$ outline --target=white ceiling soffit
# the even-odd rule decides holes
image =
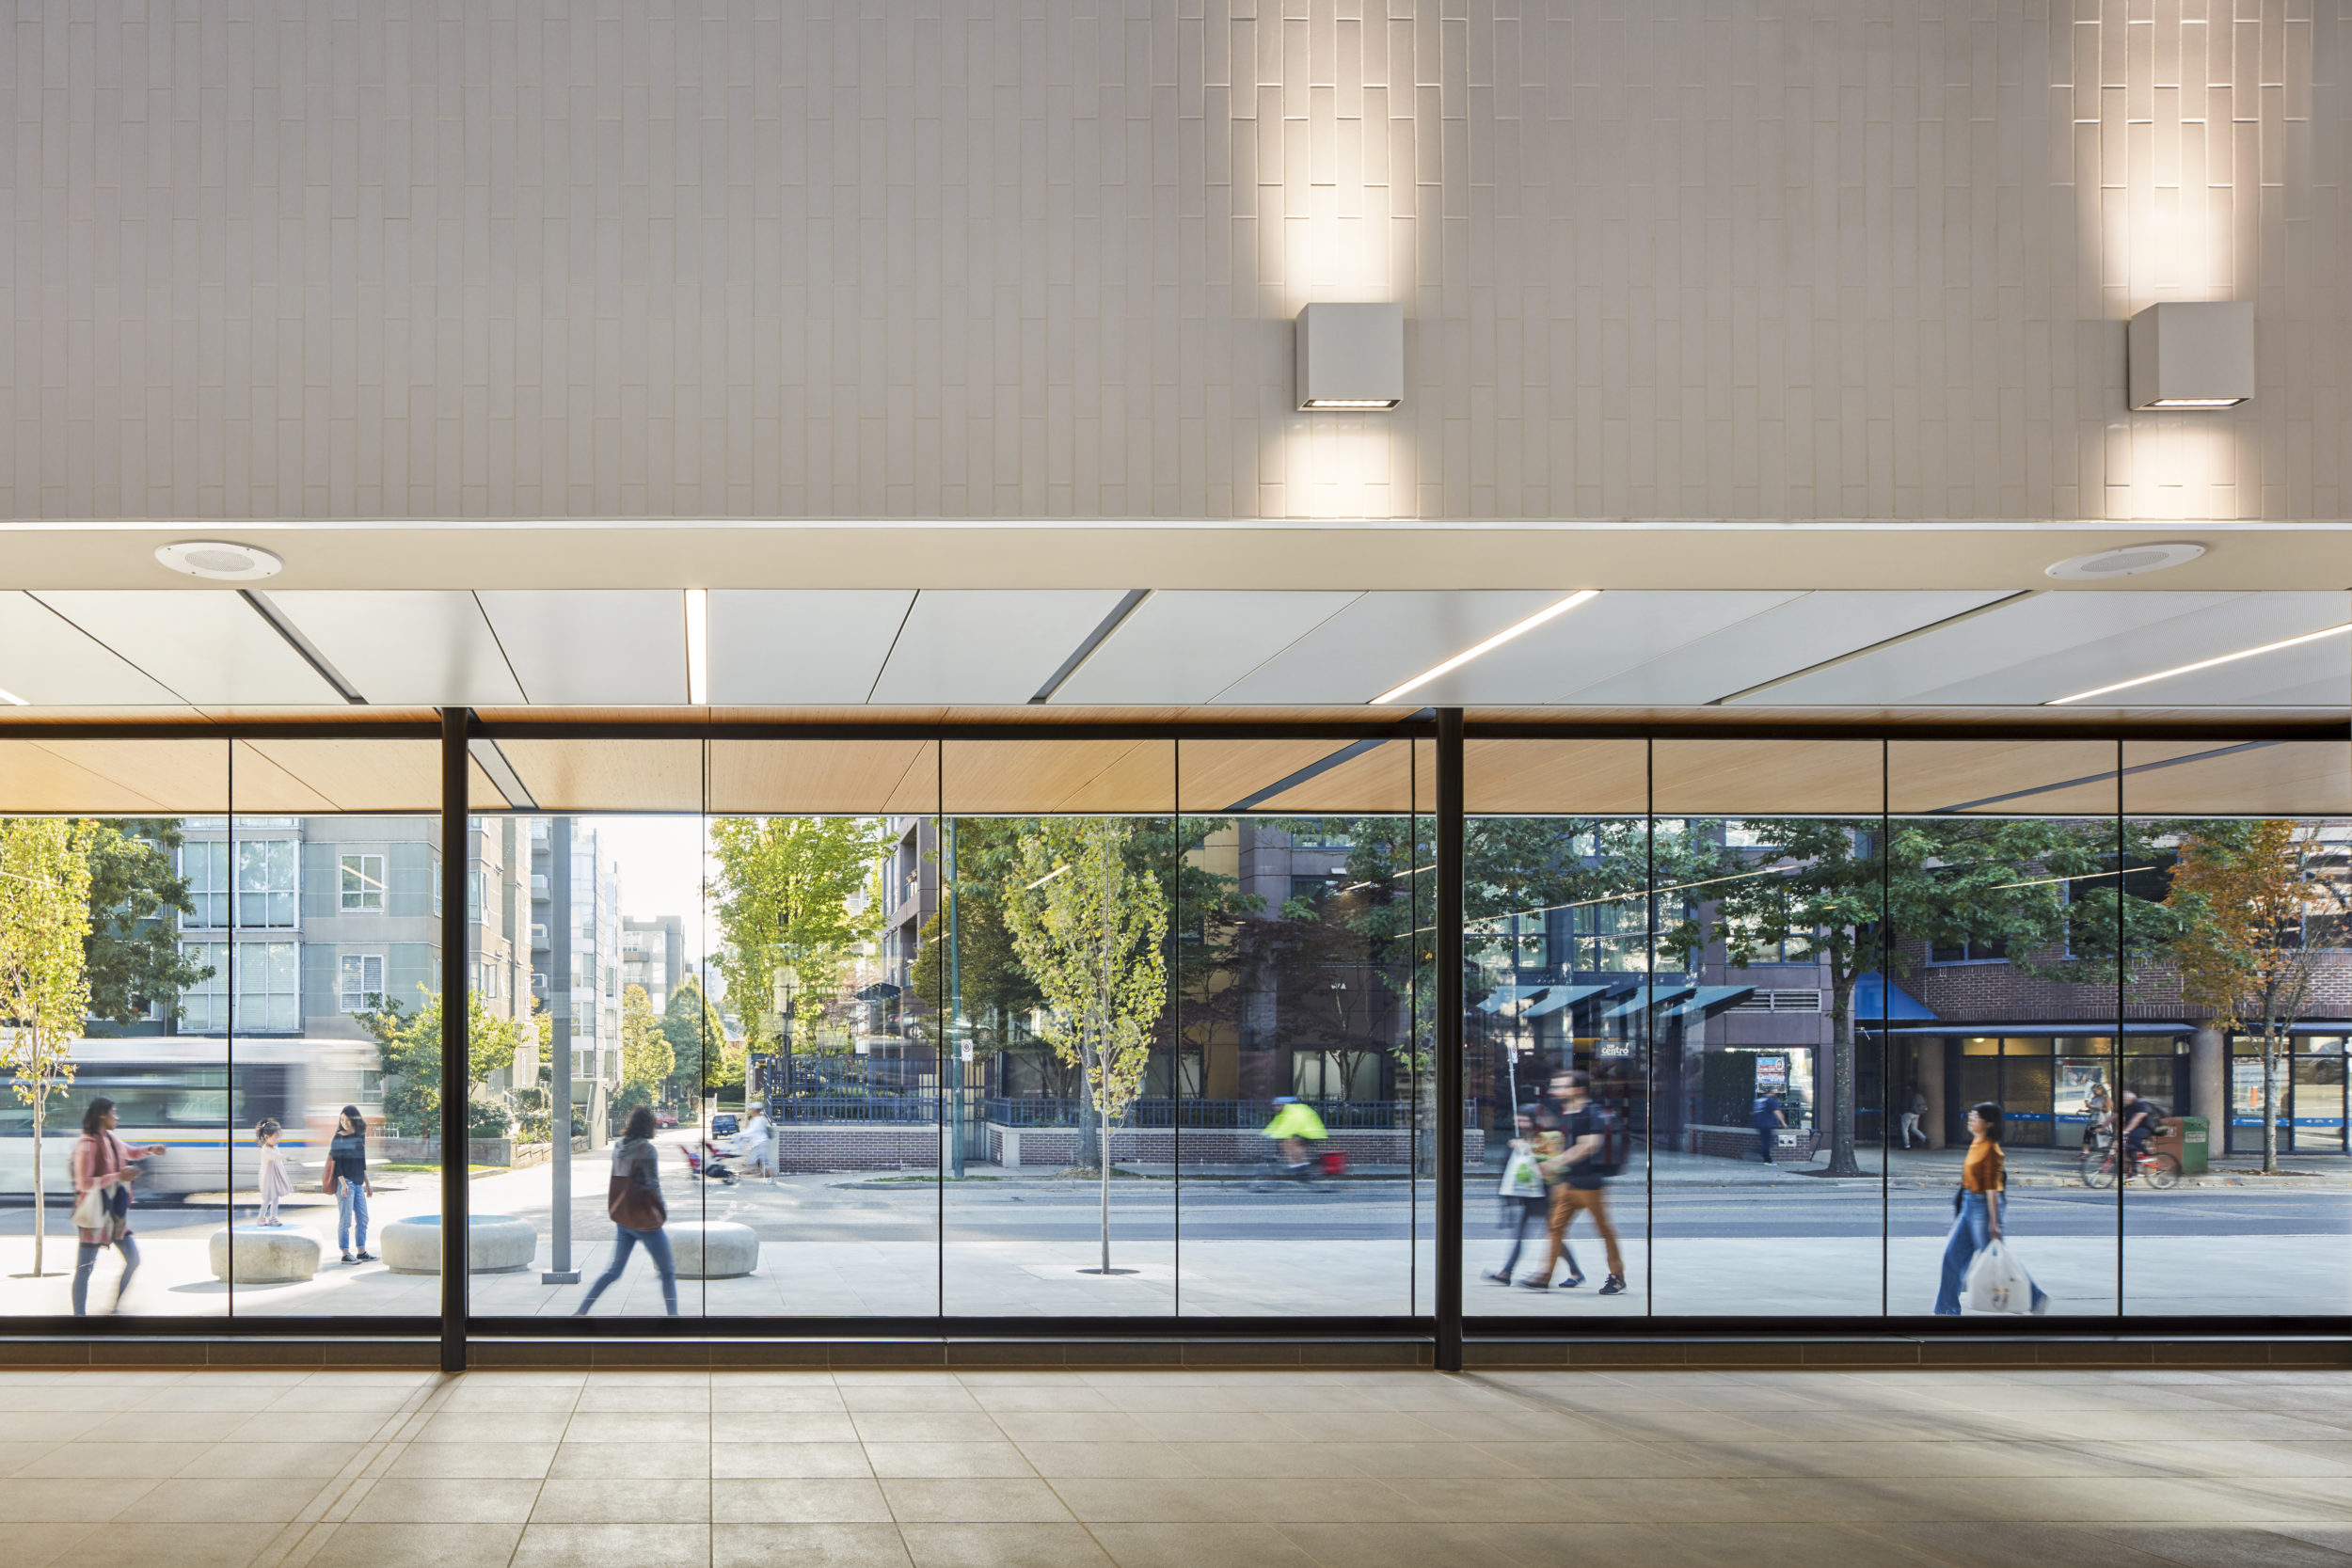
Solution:
[[[709,593],[709,699],[716,705],[857,705],[866,701],[915,596],[913,590],[714,590]]]
[[[395,705],[514,705],[526,699],[471,592],[269,592],[268,597],[323,657],[370,704]]]
[[[2069,706],[2069,710],[2106,706],[2220,707],[2325,707],[2342,710],[2352,694],[2352,636],[2337,636],[2133,688]],[[2249,646],[2281,639],[2265,636]],[[2195,661],[2176,658],[2172,664]]]
[[[1005,705],[1028,703],[1126,596],[1120,589],[1007,591],[965,590],[919,592],[869,699],[877,705]]]
[[[2337,593],[2253,594],[2109,591],[2047,594],[1991,609],[1986,613],[1741,699],[1776,705],[2035,705],[2098,687],[2322,627],[2345,619],[2345,595]],[[2114,704],[2166,705],[2176,700],[2162,681],[2115,696]]]
[[[1218,695],[1219,703],[1263,705],[1363,704],[1565,597],[1572,589],[1511,591],[1382,591],[1367,593]],[[1433,683],[1400,699],[1417,705],[1427,701]],[[1571,618],[1592,605],[1567,612]]]
[[[1605,592],[1414,691],[1413,700],[1440,705],[1537,705],[1557,703],[1575,691],[1799,597],[1795,591]]]
[[[538,705],[683,705],[688,699],[684,594],[676,589],[641,590],[482,591],[477,594],[528,702]]]
[[[2006,590],[1930,592],[1821,591],[1792,598],[1677,646],[1567,693],[1565,702],[1589,705],[1684,706],[1700,705],[1979,607],[2005,596]],[[1623,595],[1607,594],[1564,618],[1569,622]]]
[[[0,689],[34,705],[178,705],[183,699],[70,624],[28,593],[0,591]]]
[[[1357,591],[1156,591],[1128,616],[1088,661],[1060,687],[1053,701],[1079,705],[1201,705],[1361,596]]]
[[[182,700],[199,705],[342,705],[343,699],[248,602],[230,590],[42,592],[35,596],[87,634],[155,678],[165,678]]]

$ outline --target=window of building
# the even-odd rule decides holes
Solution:
[[[293,1034],[300,1032],[298,943],[289,942],[193,942],[181,944],[183,958],[210,968],[210,976],[180,993],[178,1030],[190,1034]]]
[[[382,911],[385,908],[385,857],[380,854],[343,854],[340,859],[340,910],[346,911]]]
[[[340,1003],[342,1010],[347,1013],[380,1010],[384,1005],[385,979],[383,956],[346,954],[339,957]]]
[[[220,841],[183,843],[180,852],[180,875],[187,882],[192,911],[182,917],[183,929],[219,929],[227,927],[229,915],[229,845]]]
[[[292,929],[296,926],[298,841],[290,838],[240,840],[234,846],[236,857],[236,924],[243,929]]]
[[[186,961],[210,967],[211,975],[180,992],[178,1030],[191,1034],[225,1033],[229,1025],[227,998],[229,988],[226,944],[215,942],[182,942],[181,955]],[[225,847],[191,845],[185,850]],[[188,862],[183,854],[183,866]]]
[[[1968,941],[1956,944],[1938,944],[1931,947],[1929,962],[1936,964],[1999,962],[2008,960],[2009,950],[2006,939]]]

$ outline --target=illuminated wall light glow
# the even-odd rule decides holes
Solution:
[[[2222,665],[2352,632],[2352,622],[2319,631],[2217,657],[2052,700],[2042,705],[2062,705]]]
[[[7,689],[0,689],[0,702],[12,705],[32,705],[30,700]]]
[[[708,703],[707,616],[707,590],[689,589],[685,591],[685,623],[688,670],[688,702],[693,705],[703,705]]]
[[[1395,701],[1417,689],[1463,666],[1500,646],[1550,621],[1597,595],[1597,590],[1583,590],[1576,593],[1523,620],[1372,700],[1371,705],[1380,705]]]

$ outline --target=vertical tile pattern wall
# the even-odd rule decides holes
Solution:
[[[16,517],[461,516],[2342,517],[2347,356],[2344,0],[1978,0],[1927,7],[1884,0],[440,0],[24,1],[1,33],[0,511]],[[2233,416],[2132,416],[2123,409],[2123,317],[2158,297],[2256,299],[2263,395]],[[1403,300],[1412,395],[1396,415],[1305,417],[1290,411],[1290,317],[1312,297]]]

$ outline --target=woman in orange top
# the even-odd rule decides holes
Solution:
[[[1960,1187],[1955,1196],[1955,1218],[1942,1263],[1941,1279],[1934,1312],[1939,1315],[1959,1315],[1967,1272],[1977,1254],[2000,1238],[2005,1195],[2005,1165],[2001,1143],[2003,1114],[1998,1104],[1987,1101],[1970,1108],[1966,1124],[1972,1139],[1963,1163]],[[2035,1284],[2031,1310],[2038,1315],[2047,1311],[2049,1297]]]

